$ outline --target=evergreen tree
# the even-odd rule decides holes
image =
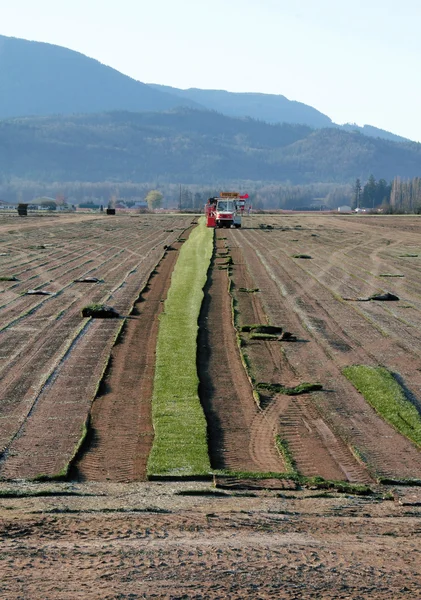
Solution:
[[[363,192],[363,197],[365,205],[370,208],[374,208],[376,192],[376,181],[373,174],[371,174],[367,182],[364,187]]]
[[[358,178],[357,178],[354,185],[353,192],[352,209],[360,208],[360,204],[362,192],[362,188],[360,179]]]
[[[375,200],[376,205],[388,204],[390,199],[390,187],[387,183],[385,179],[381,179],[376,183]]]

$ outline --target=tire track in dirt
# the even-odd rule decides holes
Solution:
[[[361,454],[373,474],[401,478],[419,477],[421,472],[421,455],[411,442],[399,434],[376,413],[342,375],[341,368],[347,364],[377,364],[374,355],[387,356],[390,365],[401,363],[404,367],[404,355],[398,350],[395,340],[385,338],[361,318],[358,323],[354,309],[337,300],[315,280],[306,278],[294,261],[283,256],[279,257],[272,242],[269,252],[263,238],[259,239],[255,232],[244,230],[239,238],[244,245],[246,258],[257,284],[262,290],[265,307],[274,322],[285,324],[291,331],[309,339],[307,344],[285,346],[288,359],[303,379],[322,381],[325,390],[314,395],[315,405],[332,431]],[[341,339],[346,340],[348,347],[342,346]],[[343,311],[343,318],[338,317]]]
[[[231,298],[228,292],[228,280],[226,270],[217,268],[226,262],[226,258],[213,257],[206,286],[204,290],[204,299],[199,319],[198,352],[199,394],[208,423],[209,451],[212,468],[235,471],[264,472],[270,471],[281,472],[285,470],[282,459],[277,451],[271,429],[254,400],[251,386],[241,361],[232,320],[232,311]],[[225,246],[217,232],[216,251],[224,250]]]
[[[113,348],[108,369],[100,391],[91,408],[90,432],[79,458],[74,465],[72,477],[81,481],[113,481],[124,482],[145,480],[148,457],[152,446],[154,434],[152,422],[151,407],[155,366],[155,354],[160,314],[171,282],[171,275],[177,259],[181,243],[174,243],[171,251],[167,251],[150,278],[146,287],[135,304],[132,312],[126,322],[120,338]]]
[[[309,394],[293,397],[275,393],[273,397],[263,397],[262,414],[272,432],[272,440],[276,434],[288,442],[299,472],[306,476],[321,476],[326,479],[345,480],[352,482],[370,482],[371,478],[363,467],[357,462],[348,448],[338,436],[334,434],[317,409]],[[280,342],[251,341],[247,340],[246,351],[251,363],[252,372],[257,381],[263,381],[271,383],[280,383],[285,386],[292,387],[302,382],[287,359]],[[252,279],[244,259],[239,243],[239,235],[231,232],[229,237],[234,264],[232,273],[233,291],[238,304],[238,318],[241,325],[248,323],[268,323],[268,319],[259,299],[260,293],[241,293],[240,289],[256,289],[256,282]],[[284,342],[288,344],[300,344],[300,342]],[[285,323],[272,323],[281,326]]]

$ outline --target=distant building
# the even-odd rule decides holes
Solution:
[[[344,206],[339,206],[337,210],[339,211],[337,212],[352,212],[352,211],[351,207],[347,205],[342,205]]]

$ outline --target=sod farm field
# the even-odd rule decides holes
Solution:
[[[208,229],[203,217],[188,215],[74,215],[0,216],[0,533],[2,540],[0,597],[11,598],[245,598],[412,598],[421,585],[419,510],[421,499],[421,223],[420,217],[313,215],[254,215],[244,217],[242,229]]]

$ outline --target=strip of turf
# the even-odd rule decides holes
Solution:
[[[421,447],[421,417],[417,410],[406,397],[400,385],[388,370],[382,367],[356,366],[351,366],[343,369],[343,373],[378,413],[388,422],[400,432],[416,444]]]
[[[157,344],[152,413],[155,436],[151,453],[148,462],[148,476],[183,476],[202,475],[210,472],[210,463],[208,453],[206,420],[199,400],[198,391],[199,381],[196,366],[198,319],[203,297],[203,291],[213,250],[213,229],[206,228],[204,219],[200,218],[198,227],[193,230],[188,239],[182,247],[172,275],[171,284],[160,321]]]

